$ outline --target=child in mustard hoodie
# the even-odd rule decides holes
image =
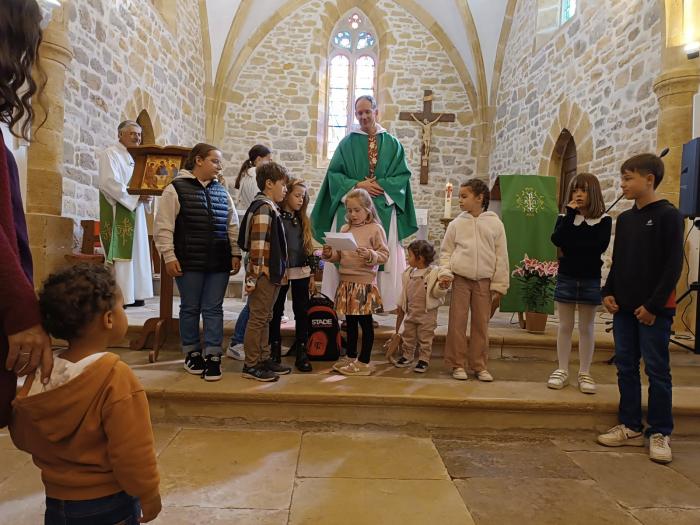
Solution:
[[[143,388],[129,367],[114,354],[106,351],[107,347],[124,339],[128,326],[122,294],[108,270],[99,266],[82,264],[52,275],[48,278],[40,295],[40,306],[44,328],[52,336],[69,341],[68,349],[54,355],[54,366],[48,384],[42,385],[39,372],[27,379],[14,401],[10,429],[12,440],[18,448],[29,453],[41,471],[46,493],[45,524],[136,524],[154,520],[161,510],[159,479],[147,398]]]

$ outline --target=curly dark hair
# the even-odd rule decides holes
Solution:
[[[408,249],[413,253],[416,258],[422,257],[425,263],[429,265],[434,261],[435,257],[435,250],[433,245],[427,241],[423,240],[415,240],[409,244]]]
[[[44,112],[43,119],[38,128],[46,121],[44,89],[46,82],[46,75],[37,59],[37,54],[42,38],[41,22],[43,17],[36,0],[3,0],[0,12],[0,122],[7,124],[12,134],[29,140],[31,127],[35,114],[31,101],[33,96],[37,94],[38,104]],[[36,66],[38,84],[32,76],[32,66]],[[18,132],[13,129],[17,123],[22,123]]]
[[[482,206],[484,211],[488,210],[489,205],[490,201],[490,191],[487,183],[480,179],[476,178],[473,178],[465,182],[460,185],[461,188],[468,188],[476,197],[483,196]]]
[[[43,325],[46,331],[53,336],[61,339],[70,340],[79,337],[86,326],[98,316],[103,314],[114,307],[117,298],[118,288],[115,280],[109,270],[104,267],[92,264],[80,264],[50,275],[43,284],[43,288],[39,294],[39,302]]]

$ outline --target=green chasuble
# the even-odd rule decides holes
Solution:
[[[368,136],[360,133],[351,133],[341,141],[332,158],[312,212],[311,217],[315,239],[320,243],[324,243],[325,232],[330,231],[334,217],[337,218],[336,229],[339,230],[345,223],[345,207],[341,200],[357,183],[366,179],[369,175]],[[399,241],[415,233],[418,229],[410,183],[411,173],[406,162],[404,150],[399,141],[387,132],[377,133],[378,159],[374,174],[377,182],[393,201],[393,206],[388,203],[384,195],[374,197],[373,201],[388,238],[392,209],[396,209],[398,237]]]
[[[108,202],[104,196],[100,191],[100,238],[105,254],[105,258],[107,262],[131,260],[134,241],[135,223],[135,212],[131,211],[118,202],[114,206]]]

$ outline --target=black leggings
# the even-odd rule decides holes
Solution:
[[[295,341],[307,343],[307,313],[309,306],[309,284],[310,278],[288,280],[288,284],[281,286],[277,300],[273,307],[273,316],[270,322],[269,329],[269,343],[281,342],[281,319],[283,315],[287,293],[290,287],[292,291],[292,303],[295,321]]]
[[[374,328],[372,315],[346,315],[347,331],[347,356],[353,358],[357,357],[358,325],[362,328],[362,346],[359,361],[366,364],[370,362],[372,349],[374,341]]]

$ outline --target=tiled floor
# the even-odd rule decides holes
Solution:
[[[155,524],[320,525],[468,525],[550,524],[675,525],[700,524],[700,440],[680,439],[673,441],[675,460],[669,467],[650,463],[643,448],[606,449],[595,444],[589,435],[528,433],[411,434],[360,429],[327,431],[184,428],[160,424],[155,427],[164,509]],[[19,525],[42,524],[43,492],[39,474],[27,455],[14,449],[6,432],[0,434],[0,514],[2,523]]]

